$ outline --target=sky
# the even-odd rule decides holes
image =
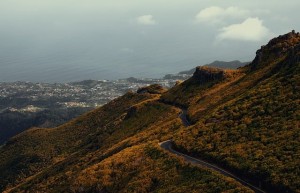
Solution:
[[[79,79],[110,79],[125,78],[130,76],[141,77],[159,77],[169,73],[174,73],[218,60],[228,61],[233,60],[250,61],[254,58],[256,50],[274,37],[292,30],[300,31],[300,23],[298,22],[300,1],[296,0],[283,1],[275,0],[253,0],[249,1],[233,0],[226,1],[222,0],[130,0],[0,0],[0,81],[15,81],[19,80],[38,81],[75,81]]]

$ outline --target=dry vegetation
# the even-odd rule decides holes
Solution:
[[[281,192],[285,191],[300,192],[300,129],[299,125],[300,117],[300,92],[299,88],[300,78],[299,45],[289,51],[284,52],[276,58],[265,60],[256,65],[260,65],[259,69],[249,71],[246,75],[228,85],[221,83],[212,86],[210,90],[205,92],[208,97],[202,97],[198,100],[184,96],[179,100],[184,101],[188,101],[190,117],[196,124],[191,128],[183,129],[176,137],[176,142],[179,148],[187,152],[223,165],[241,175],[245,176],[262,185],[271,192]],[[264,57],[269,54],[263,52]],[[266,47],[263,50],[271,50]],[[248,66],[243,71],[247,71]],[[217,88],[221,88],[216,92]]]
[[[271,41],[269,46],[263,47],[252,64],[235,71],[224,71],[219,69],[199,68],[191,79],[177,85],[168,91],[156,85],[141,89],[139,93],[128,93],[104,106],[57,128],[49,129],[32,129],[13,138],[4,146],[0,148],[0,191],[21,192],[179,192],[252,192],[235,181],[204,168],[200,168],[189,165],[158,147],[158,142],[173,139],[180,150],[219,164],[260,184],[270,192],[300,192],[300,130],[299,126],[300,114],[300,46],[290,46],[300,42],[299,35],[289,34]],[[189,118],[195,125],[185,128],[178,117],[179,109],[168,104],[172,104],[188,108]]]

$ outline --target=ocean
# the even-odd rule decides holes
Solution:
[[[125,49],[115,52],[108,50],[95,48],[87,50],[78,46],[68,46],[58,48],[24,49],[18,50],[18,47],[10,50],[0,50],[0,82],[28,81],[33,82],[70,82],[90,79],[97,80],[101,80],[105,79],[110,80],[132,77],[143,78],[158,78],[162,77],[166,74],[172,73],[176,73],[183,70],[189,70],[200,63],[196,56],[185,56],[181,57],[175,54],[159,52],[140,49],[137,53],[129,49]]]

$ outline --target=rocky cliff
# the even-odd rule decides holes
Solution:
[[[268,45],[263,46],[256,52],[256,56],[252,63],[250,64],[251,70],[254,70],[260,67],[264,67],[264,64],[269,63],[275,59],[281,59],[279,58],[284,57],[287,55],[296,54],[296,52],[299,52],[300,40],[300,35],[299,31],[297,34],[293,29],[293,31],[284,35],[281,35],[269,41]]]
[[[218,81],[222,80],[226,78],[226,74],[224,70],[217,68],[209,67],[199,66],[201,67],[197,67],[196,70],[193,75],[193,78],[201,84],[208,83],[206,82]]]

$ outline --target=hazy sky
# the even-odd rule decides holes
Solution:
[[[300,31],[300,23],[299,0],[290,0],[286,1],[276,0],[253,0],[249,1],[233,0],[110,0],[0,0],[0,81],[26,80],[37,81],[41,80],[48,81],[69,81],[79,79],[112,79],[133,76],[140,77],[144,76],[153,77],[188,69],[198,65],[207,63],[217,60],[237,60],[247,61],[252,60],[258,48],[272,37],[294,30]],[[81,77],[77,77],[80,72]]]

